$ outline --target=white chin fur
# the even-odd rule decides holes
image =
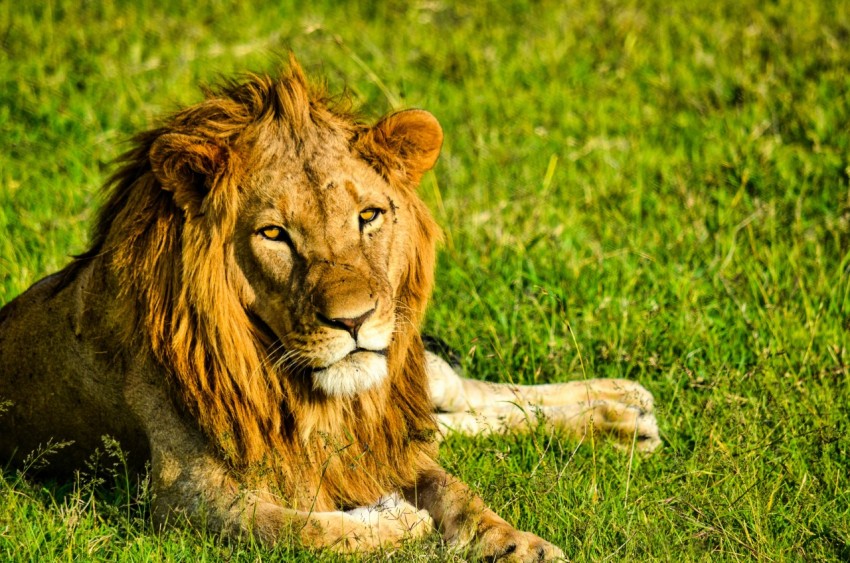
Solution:
[[[326,368],[313,372],[313,388],[323,391],[326,395],[334,397],[350,397],[370,389],[381,383],[386,377],[388,373],[386,357],[380,354],[368,352],[359,352],[347,356]]]

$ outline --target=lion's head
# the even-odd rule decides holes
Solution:
[[[415,191],[423,173],[435,164],[443,138],[437,119],[422,110],[401,111],[369,126],[331,104],[321,90],[309,86],[294,60],[288,73],[276,79],[258,75],[208,92],[206,100],[169,118],[162,127],[140,135],[112,181],[112,192],[95,229],[95,246],[79,260],[104,259],[116,278],[126,309],[125,337],[149,348],[170,374],[185,406],[216,441],[240,461],[259,461],[288,440],[344,416],[379,417],[382,425],[402,429],[397,446],[432,424],[426,399],[389,410],[384,403],[392,390],[426,396],[418,328],[432,284],[436,225]]]
[[[172,192],[184,215],[190,245],[208,245],[211,232],[226,227],[228,289],[239,295],[241,305],[276,341],[283,354],[277,361],[294,370],[305,371],[315,389],[329,396],[349,397],[380,384],[388,376],[387,356],[396,326],[420,315],[404,297],[423,261],[430,269],[434,230],[430,218],[413,192],[420,175],[434,165],[443,139],[440,126],[430,113],[416,110],[396,113],[371,128],[361,127],[312,100],[299,72],[278,83],[260,79],[231,88],[226,97],[250,101],[242,106],[255,116],[252,124],[227,140],[201,130],[220,115],[197,108],[191,118],[154,139],[149,153],[153,172],[165,190]],[[213,99],[210,103],[217,109],[222,100]]]

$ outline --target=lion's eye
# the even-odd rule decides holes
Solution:
[[[372,222],[380,216],[382,212],[381,209],[372,208],[361,211],[359,215],[361,222],[364,225]]]
[[[286,242],[289,240],[288,235],[284,229],[280,227],[276,226],[268,226],[270,227],[265,227],[259,230],[260,234],[267,239],[274,241],[281,242]]]

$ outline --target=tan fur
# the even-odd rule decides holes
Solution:
[[[561,556],[560,550],[533,535],[515,530],[435,463],[437,423],[432,415],[424,352],[418,329],[432,285],[437,227],[414,191],[423,173],[435,164],[442,140],[440,125],[429,113],[416,110],[393,114],[371,128],[331,102],[321,90],[310,87],[294,59],[289,72],[277,79],[257,75],[208,92],[206,100],[172,116],[161,127],[139,135],[109,183],[110,194],[96,224],[91,249],[58,274],[43,279],[0,311],[0,395],[13,405],[0,419],[0,457],[17,461],[48,441],[73,440],[52,462],[56,472],[79,465],[107,433],[119,439],[139,467],[150,458],[156,520],[166,523],[185,519],[232,536],[250,534],[265,542],[297,540],[308,546],[351,551],[373,549],[427,533],[434,524],[447,540],[485,556],[515,560],[547,560]],[[407,500],[374,522],[353,508],[372,505],[397,491]]]
[[[661,443],[654,413],[654,400],[652,395],[638,383],[622,379],[593,379],[531,386],[490,383],[462,377],[443,359],[430,352],[426,352],[426,365],[432,401],[438,411],[437,418],[442,435],[453,432],[475,436],[494,433],[531,431],[541,424],[548,430],[582,440],[592,432],[611,438],[617,446],[647,452],[655,450]]]

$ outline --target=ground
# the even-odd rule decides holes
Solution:
[[[447,135],[443,156],[420,189],[444,230],[435,297],[425,326],[460,351],[466,372],[489,380],[531,383],[609,376],[635,378],[654,393],[665,447],[646,459],[588,439],[582,446],[540,433],[527,438],[449,439],[441,448],[442,463],[469,483],[505,518],[562,546],[573,560],[850,560],[850,352],[850,7],[845,0],[665,2],[377,2],[337,6],[335,2],[77,2],[57,0],[0,6],[0,304],[84,250],[100,187],[129,134],[151,126],[156,116],[200,99],[197,83],[247,70],[273,71],[291,48],[311,75],[325,75],[332,91],[343,89],[373,117],[403,107],[425,107],[439,118]],[[106,454],[74,482],[40,482],[11,469],[0,476],[0,560],[313,560],[286,545],[272,551],[249,545],[229,545],[193,529],[155,534],[148,519],[146,489],[126,479],[119,456]],[[435,539],[397,552],[397,560],[452,558]]]

